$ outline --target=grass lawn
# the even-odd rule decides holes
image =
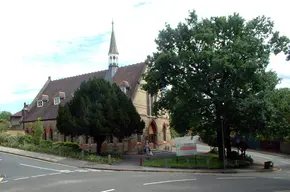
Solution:
[[[159,158],[155,158],[144,160],[143,164],[144,166],[166,168],[176,168],[197,169],[201,168],[214,169],[222,168],[222,162],[219,161],[217,157],[213,156],[186,156],[188,157],[183,157]]]

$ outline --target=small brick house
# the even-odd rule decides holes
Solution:
[[[140,88],[143,83],[142,75],[146,70],[146,63],[139,63],[121,67],[118,66],[118,61],[119,53],[117,48],[113,25],[112,22],[112,29],[110,47],[108,57],[109,65],[107,70],[99,71],[56,80],[52,80],[49,76],[47,81],[29,106],[25,104],[23,110],[14,115],[14,119],[21,118],[21,126],[24,131],[29,132],[29,126],[41,116],[45,132],[43,139],[50,139],[56,141],[64,141],[73,140],[79,142],[82,146],[86,147],[90,146],[95,149],[92,138],[85,137],[73,138],[66,138],[57,131],[56,122],[58,107],[60,103],[65,103],[72,99],[74,95],[74,91],[79,87],[82,82],[88,80],[92,77],[103,78],[108,81],[116,83],[125,94],[130,97],[133,103],[141,117],[145,122],[145,128],[142,136],[133,135],[121,142],[116,139],[109,139],[104,142],[102,146],[103,150],[115,150],[134,153],[141,149],[147,139],[150,143],[152,148],[160,149],[164,149],[171,146],[170,142],[171,138],[170,132],[168,115],[157,117],[151,116],[151,109],[152,103],[156,100],[156,96],[152,96]]]

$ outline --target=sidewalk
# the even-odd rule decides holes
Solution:
[[[27,151],[22,150],[13,148],[4,147],[0,146],[0,152],[12,154],[27,157],[36,159],[50,162],[63,164],[81,168],[94,169],[104,170],[123,171],[149,172],[165,172],[188,173],[242,173],[265,172],[270,172],[280,170],[279,168],[275,168],[272,170],[264,170],[262,166],[258,165],[254,165],[247,169],[229,169],[223,170],[219,169],[184,169],[162,168],[144,167],[138,165],[141,155],[127,155],[124,160],[118,163],[113,165],[101,164],[94,163],[80,160],[69,158],[46,154]],[[164,155],[173,155],[168,153],[169,154],[164,153]]]

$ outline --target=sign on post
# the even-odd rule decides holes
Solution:
[[[180,143],[176,144],[176,156],[191,156],[196,154],[197,152],[197,150],[196,143]]]

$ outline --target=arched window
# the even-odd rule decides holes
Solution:
[[[44,132],[42,136],[43,141],[44,140],[47,140],[46,129],[44,127]]]
[[[163,129],[163,140],[166,141],[166,126],[164,124]]]
[[[53,140],[53,132],[51,128],[49,130],[49,139],[52,140]]]

